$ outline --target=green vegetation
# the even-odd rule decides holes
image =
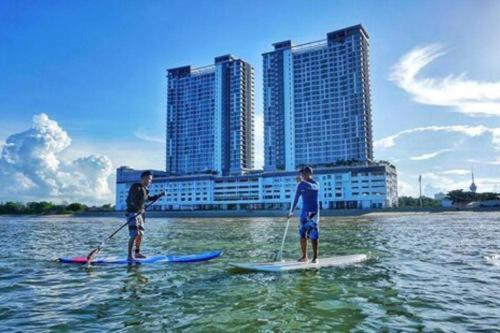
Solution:
[[[454,203],[467,203],[475,201],[496,200],[500,199],[500,193],[490,192],[476,193],[468,191],[466,192],[462,190],[455,190],[448,192],[446,198],[450,199]]]
[[[401,207],[420,207],[420,202],[419,198],[415,198],[408,196],[403,196],[398,198],[398,206]],[[423,207],[440,207],[441,205],[439,201],[428,197],[423,196],[422,199],[422,203]]]
[[[454,190],[449,192],[445,197],[450,200],[454,203],[468,203],[477,201],[494,200],[500,200],[500,193],[489,192],[479,193],[475,193],[468,191],[458,190]],[[420,207],[420,203],[419,198],[415,198],[408,196],[402,196],[398,198],[398,203],[399,207]],[[423,207],[437,207],[441,206],[440,200],[435,200],[431,198],[423,196],[422,201]]]
[[[29,202],[25,204],[24,203],[10,202],[0,203],[0,214],[24,215],[22,214],[35,215],[64,214],[70,214],[91,211],[113,211],[114,207],[109,204],[106,204],[98,207],[94,206],[90,207],[80,203],[62,204],[55,204],[51,202],[44,201],[40,202]]]

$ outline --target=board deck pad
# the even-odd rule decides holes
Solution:
[[[359,263],[367,260],[369,255],[363,254],[355,254],[353,255],[348,255],[325,258],[320,258],[318,263],[291,261],[265,262],[263,263],[234,263],[230,265],[236,268],[253,271],[278,272],[283,272],[296,270],[317,269],[324,267],[344,266]]]
[[[209,251],[186,255],[178,255],[174,254],[170,255],[159,255],[148,257],[144,259],[136,259],[130,262],[127,258],[113,257],[108,257],[96,258],[92,263],[92,265],[97,264],[139,264],[162,263],[188,263],[205,261],[217,258],[223,254],[224,251],[218,250],[216,251]],[[57,260],[64,263],[79,264],[87,264],[87,257],[62,257]]]

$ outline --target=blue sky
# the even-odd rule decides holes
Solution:
[[[390,159],[398,167],[401,194],[416,194],[416,178],[422,174],[426,194],[468,186],[470,175],[465,172],[474,167],[479,190],[500,190],[500,133],[500,98],[496,92],[500,79],[500,1],[479,1],[141,1],[0,1],[0,145],[12,135],[30,129],[33,115],[44,113],[69,135],[71,142],[55,154],[60,161],[69,161],[93,154],[106,155],[114,167],[125,164],[138,168],[164,168],[163,140],[166,99],[165,69],[185,65],[201,66],[211,64],[215,56],[231,53],[251,63],[255,67],[256,114],[262,114],[262,52],[270,51],[274,42],[290,39],[296,44],[324,39],[327,32],[361,23],[369,33],[374,138],[376,142],[375,159]]]

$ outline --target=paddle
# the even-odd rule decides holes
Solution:
[[[285,229],[281,245],[279,252],[276,255],[274,259],[274,261],[281,261],[282,259],[282,254],[286,238],[287,233],[289,226],[291,217],[290,213],[287,219],[286,225]]]
[[[131,217],[127,219],[127,223],[126,221],[122,226],[112,233],[112,234],[102,241],[100,245],[89,253],[87,257],[87,264],[90,265],[104,246],[106,242],[110,239],[117,233],[126,226],[127,226],[130,221],[142,213],[136,213]],[[145,206],[144,209],[145,210],[155,203],[156,201],[164,195],[164,193],[162,193],[162,194]]]
[[[293,202],[292,200],[289,213],[287,217],[286,225],[282,241],[281,246],[279,252],[275,254],[274,259],[274,261],[282,261],[282,254],[287,233],[289,226],[290,220],[293,215],[293,213],[292,209],[294,208],[293,206]],[[296,182],[299,183],[302,181],[301,177],[299,176],[296,177]]]

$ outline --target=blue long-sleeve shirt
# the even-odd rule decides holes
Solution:
[[[297,186],[297,187],[291,211],[292,212],[294,211],[298,203],[299,198],[302,197],[302,210],[309,212],[317,212],[319,207],[318,197],[319,189],[319,184],[315,179],[310,179],[310,181],[301,181]]]

